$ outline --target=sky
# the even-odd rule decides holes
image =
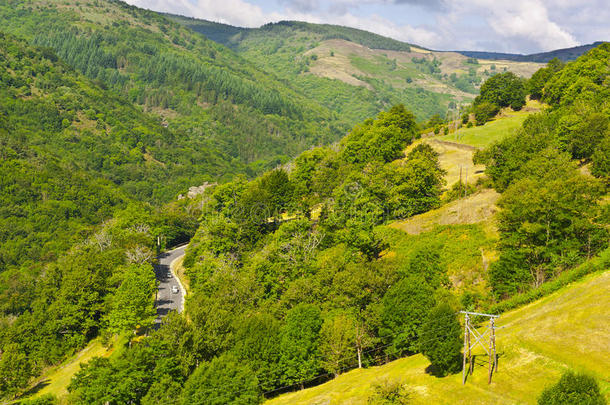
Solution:
[[[292,20],[343,25],[362,29],[414,44],[438,50],[469,50],[507,52],[528,54],[575,46],[610,39],[610,5],[608,0],[125,0],[130,4],[147,9],[178,14],[244,27],[258,27],[266,23],[284,20]]]

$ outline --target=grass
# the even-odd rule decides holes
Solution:
[[[487,359],[482,350],[475,350],[476,359],[474,373],[463,386],[461,373],[442,378],[434,377],[426,372],[429,363],[423,355],[417,355],[397,360],[382,366],[350,371],[322,385],[293,393],[286,394],[268,401],[268,405],[299,404],[366,404],[374,383],[386,381],[398,381],[407,385],[412,394],[412,402],[416,404],[534,404],[543,389],[557,381],[562,372],[569,368],[592,375],[597,379],[605,398],[610,399],[610,317],[606,309],[610,306],[610,270],[605,272],[591,275],[531,304],[504,314],[499,318],[497,325],[504,328],[497,331],[497,343],[499,358],[498,369],[491,384],[487,383]]]
[[[48,394],[54,395],[58,399],[66,398],[68,394],[67,388],[72,378],[80,369],[80,364],[85,363],[96,357],[109,357],[112,355],[117,355],[125,345],[127,341],[127,336],[116,337],[116,335],[108,347],[103,345],[101,338],[97,338],[90,342],[88,346],[57,367],[50,369],[35,385],[32,389],[35,393],[28,398],[33,399]]]
[[[539,102],[530,100],[525,108],[520,111],[504,111],[501,116],[490,122],[482,126],[476,126],[469,128],[461,128],[456,132],[433,138],[443,141],[455,142],[472,146],[478,148],[482,148],[487,146],[496,141],[498,141],[513,133],[521,127],[524,120],[532,113],[540,110],[542,106]]]
[[[485,189],[470,196],[456,200],[440,207],[422,214],[416,215],[407,219],[395,222],[389,226],[403,231],[409,234],[414,235],[429,231],[437,225],[451,225],[483,223],[487,221],[491,221],[496,211],[495,205],[500,195],[492,189]]]
[[[489,232],[485,223],[477,224],[458,224],[442,226],[437,226],[426,232],[415,235],[410,235],[396,228],[396,224],[377,228],[379,232],[390,246],[389,252],[381,260],[394,268],[405,269],[417,251],[435,250],[439,255],[441,266],[447,269],[447,275],[454,291],[459,294],[465,290],[479,293],[482,297],[488,294],[486,283],[486,274],[489,261],[495,256],[496,235]]]

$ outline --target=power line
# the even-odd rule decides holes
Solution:
[[[497,361],[496,344],[495,340],[496,336],[495,331],[496,330],[495,321],[500,315],[496,315],[465,311],[459,311],[465,314],[464,333],[463,370],[462,368],[463,380],[464,385],[466,381],[466,375],[468,374],[472,375],[473,371],[473,358],[471,350],[474,347],[478,344],[480,344],[488,355],[489,358],[488,382],[490,385],[493,371],[497,369]],[[489,319],[489,326],[484,329],[480,334],[476,329],[471,327],[470,316],[477,317],[485,317]],[[484,337],[489,331],[489,350],[484,346],[482,341]],[[470,337],[471,333],[475,339],[474,343],[472,345]],[[466,364],[468,358],[468,370],[467,372]]]

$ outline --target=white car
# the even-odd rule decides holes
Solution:
[[[178,287],[174,285],[174,286],[171,287],[171,289],[172,293],[177,294],[179,291]]]

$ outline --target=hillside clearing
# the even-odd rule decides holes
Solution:
[[[317,76],[340,80],[351,85],[372,88],[360,77],[373,77],[382,79],[395,88],[405,88],[410,86],[405,79],[412,78],[413,84],[434,92],[450,94],[463,101],[470,101],[475,95],[461,90],[445,82],[439,77],[418,70],[413,59],[439,60],[440,75],[467,74],[470,67],[480,75],[507,70],[523,77],[529,77],[544,64],[527,62],[495,61],[479,60],[479,64],[467,64],[469,58],[456,52],[441,52],[425,50],[412,46],[410,52],[379,49],[372,49],[356,43],[341,39],[329,39],[321,42],[316,46],[303,54],[306,58],[315,55],[316,61],[310,66],[310,72]]]
[[[111,344],[107,346],[103,345],[100,338],[95,339],[87,346],[62,364],[52,369],[41,378],[31,390],[31,392],[35,392],[31,398],[36,398],[50,393],[58,398],[66,397],[68,394],[67,388],[72,378],[80,369],[81,363],[86,363],[95,357],[109,357],[114,353],[116,348],[121,347],[124,342],[121,338],[114,337]]]
[[[473,376],[462,386],[461,373],[438,379],[425,371],[430,362],[420,354],[398,360],[382,366],[350,371],[325,384],[305,390],[280,396],[267,402],[271,405],[292,404],[366,404],[374,383],[386,381],[399,381],[409,386],[414,404],[534,404],[541,391],[547,386],[555,382],[566,368],[588,373],[597,378],[603,394],[610,400],[610,359],[606,356],[610,348],[610,315],[606,312],[610,302],[610,270],[592,275],[534,303],[502,315],[497,323],[500,328],[497,340],[499,357],[498,370],[491,384],[487,385],[487,361],[481,350],[476,351],[477,358]]]
[[[509,135],[511,135],[520,128],[527,117],[531,114],[539,111],[543,108],[542,104],[534,100],[528,100],[526,107],[519,111],[513,111],[509,109],[503,110],[493,121],[489,122],[482,126],[476,126],[469,128],[461,128],[456,132],[441,136],[436,137],[433,139],[444,141],[456,142],[472,146],[478,148],[482,148]]]
[[[495,205],[499,197],[498,193],[492,189],[486,189],[467,197],[454,201],[439,208],[404,220],[395,222],[390,225],[392,228],[399,229],[411,235],[416,235],[431,230],[434,226],[439,225],[473,224],[490,221],[497,210]]]

